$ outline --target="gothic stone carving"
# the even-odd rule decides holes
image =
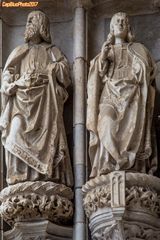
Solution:
[[[116,224],[112,226],[104,229],[103,232],[101,229],[101,231],[94,234],[93,236],[93,240],[114,240],[112,239],[117,240],[124,240],[121,237],[121,235],[118,228]]]
[[[88,217],[99,208],[107,207],[111,207],[111,195],[110,186],[108,185],[105,186],[103,185],[98,187],[94,189],[93,189],[88,193],[86,195],[84,199],[84,207],[87,218]]]
[[[154,82],[155,72],[155,64],[150,55],[149,51],[141,44],[133,41],[134,37],[131,30],[128,17],[125,13],[120,12],[114,15],[111,20],[110,27],[110,32],[107,39],[103,45],[100,53],[91,61],[88,82],[87,119],[87,128],[90,133],[89,153],[92,167],[90,177],[92,178],[118,170],[128,170],[145,173],[153,173],[156,169],[157,164],[156,151],[156,144],[154,144],[155,148],[152,147],[153,138],[151,135],[152,120],[155,94]]]
[[[92,239],[116,239],[120,240],[141,239],[145,239],[149,240],[153,239],[157,240],[160,232],[160,179],[149,175],[137,173],[126,173],[117,171],[109,174],[97,177],[89,181],[83,186],[84,200],[84,205],[87,217],[89,218],[89,224],[92,235]],[[115,202],[115,198],[120,200],[118,201]],[[117,189],[115,192],[113,188]],[[120,188],[122,191],[120,194]]]
[[[160,238],[160,230],[155,229],[153,228],[149,225],[141,224],[142,225],[138,224],[131,224],[133,225],[125,223],[124,225],[125,233],[126,240],[144,239],[147,240],[159,240]]]
[[[0,120],[0,126],[2,133],[2,144],[4,145],[7,171],[7,183],[10,184],[27,181],[50,181],[50,180],[70,186],[69,187],[73,185],[73,180],[72,171],[66,136],[63,120],[63,106],[68,97],[66,89],[70,83],[69,65],[67,59],[59,49],[51,43],[49,20],[43,12],[39,11],[33,11],[28,16],[25,33],[25,44],[17,47],[10,55],[3,70],[1,91],[2,95],[2,112]]]
[[[71,240],[72,238],[73,232],[72,227],[59,225],[52,223],[47,220],[42,220],[41,218],[41,221],[35,220],[30,221],[26,221],[15,223],[14,228],[10,231],[4,233],[4,240],[50,240]]]
[[[73,206],[71,200],[73,198],[73,194],[70,188],[69,188],[64,185],[57,184],[50,182],[42,182],[36,181],[38,182],[28,182],[16,184],[8,187],[3,190],[0,195],[1,206],[0,207],[0,212],[6,222],[7,222],[11,225],[16,222],[21,221],[27,219],[39,219],[41,218],[50,220],[51,222],[60,223],[65,223],[68,221],[70,221],[73,215]]]
[[[84,206],[87,217],[90,217],[93,212],[95,212],[99,208],[110,207],[114,208],[119,207],[123,208],[125,204],[125,199],[124,195],[125,189],[125,173],[122,171],[110,173],[109,175],[105,176],[103,175],[99,177],[93,179],[86,183],[83,187],[83,191],[85,195],[84,200]]]
[[[147,187],[142,187],[134,186],[130,188],[126,188],[126,208],[129,209],[143,209],[151,214],[153,214],[158,217],[159,216],[160,218],[160,194],[158,194],[153,190]]]
[[[132,240],[139,239],[144,240],[142,239],[149,240],[159,240],[160,238],[160,231],[156,229],[152,228],[148,225],[138,224],[134,223],[130,224],[124,223],[124,230],[125,236],[124,238],[122,237],[120,232],[116,225],[114,225],[108,228],[106,228],[102,231],[95,233],[92,239],[95,240]]]

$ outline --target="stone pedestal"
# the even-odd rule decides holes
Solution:
[[[93,240],[143,240],[141,239],[150,240],[160,240],[160,179],[149,175],[137,173],[132,173],[121,171],[117,171],[104,176],[98,177],[89,181],[83,186],[84,200],[84,205],[86,214],[89,219],[89,225]]]
[[[19,183],[8,187],[2,190],[0,194],[0,202],[1,200],[0,212],[3,218],[13,229],[5,234],[5,239],[20,240],[33,240],[56,239],[54,240],[63,239],[71,239],[71,228],[64,227],[71,222],[73,214],[73,206],[71,201],[73,197],[73,193],[72,190],[64,185],[51,182],[44,182],[38,181],[36,182],[29,182]]]
[[[13,230],[9,231],[4,234],[4,240],[50,240],[71,240],[72,238],[72,229],[71,227],[61,226],[57,225],[45,220],[38,220],[40,221],[35,221],[25,222],[27,221],[21,222],[17,222],[15,225]]]

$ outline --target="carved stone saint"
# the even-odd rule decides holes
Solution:
[[[126,13],[117,13],[112,17],[110,25],[110,32],[107,39],[104,43],[100,54],[91,61],[88,84],[88,97],[87,120],[87,127],[90,132],[89,154],[92,166],[91,178],[117,170],[128,170],[146,173],[152,173],[156,168],[157,163],[152,147],[151,130],[155,93],[154,83],[155,65],[147,49],[142,44],[133,42],[133,36]]]
[[[46,15],[40,11],[34,11],[29,14],[26,26],[25,35],[25,44],[17,47],[10,55],[3,70],[1,93],[2,91],[2,105],[3,109],[0,121],[0,125],[2,132],[2,142],[4,146],[7,170],[7,181],[9,185],[27,181],[50,181],[60,183],[69,186],[73,186],[73,180],[71,166],[66,137],[63,120],[63,106],[68,96],[66,89],[70,83],[70,78],[68,62],[64,55],[61,52],[51,41],[49,25],[49,21]]]

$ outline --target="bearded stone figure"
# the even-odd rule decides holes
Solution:
[[[51,181],[64,184],[68,186],[72,186],[73,182],[71,166],[63,120],[63,106],[68,96],[66,89],[70,83],[69,65],[66,58],[56,46],[51,43],[50,31],[49,26],[49,21],[46,15],[40,11],[34,11],[29,14],[26,26],[25,35],[25,44],[17,47],[10,55],[3,70],[1,93],[2,91],[2,104],[3,108],[0,121],[0,125],[2,132],[2,142],[4,146],[7,170],[7,184],[13,184],[28,181]]]
[[[127,15],[121,12],[114,15],[111,20],[110,27],[110,32],[106,41],[102,47],[101,53],[91,61],[88,83],[88,97],[87,120],[87,127],[90,132],[90,136],[89,151],[92,168],[91,174],[91,178],[117,170],[126,170],[144,173],[154,173],[157,164],[152,145],[151,129],[155,94],[154,81],[155,69],[155,65],[147,49],[141,43],[135,43]]]

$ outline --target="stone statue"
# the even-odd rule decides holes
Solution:
[[[88,96],[87,119],[87,127],[90,132],[90,136],[89,151],[92,168],[91,174],[91,178],[117,170],[124,170],[135,171],[145,173],[154,173],[157,164],[152,145],[151,128],[154,105],[155,91],[154,85],[155,65],[147,49],[141,43],[135,43],[127,15],[121,12],[114,15],[111,20],[110,27],[110,32],[106,41],[102,47],[101,53],[91,61],[88,83]]]
[[[0,125],[2,132],[2,142],[4,146],[7,170],[7,181],[9,185],[27,181],[50,181],[64,184],[68,186],[73,186],[73,181],[72,172],[63,120],[63,106],[68,96],[66,89],[70,83],[69,65],[66,58],[56,46],[51,43],[50,31],[49,26],[49,21],[46,15],[40,11],[34,11],[29,14],[26,26],[25,34],[25,44],[17,47],[10,55],[5,65],[2,77],[2,85],[1,89],[2,97],[2,105],[3,109],[0,121]]]

